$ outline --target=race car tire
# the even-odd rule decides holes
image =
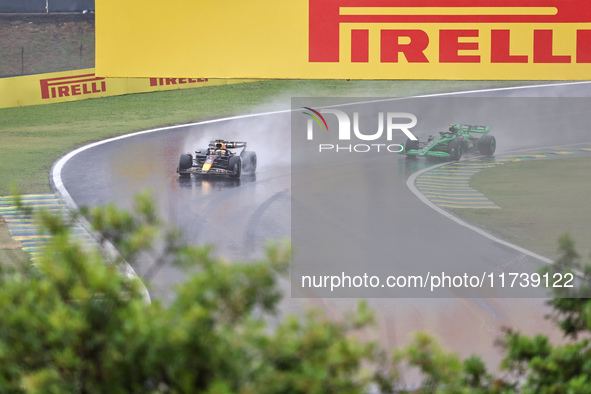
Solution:
[[[451,141],[449,145],[450,152],[450,156],[451,160],[458,161],[461,157],[463,152],[462,145],[460,141],[456,139],[456,140]]]
[[[192,156],[189,154],[181,154],[179,161],[179,168],[178,166],[179,171],[183,171],[188,169],[192,167]],[[185,177],[191,175],[189,174],[185,174],[181,173],[180,176]]]
[[[405,153],[405,155],[408,150],[418,150],[419,148],[419,141],[417,140],[412,140],[409,138],[405,141],[403,153]],[[412,158],[413,159],[417,157],[414,155],[408,155],[405,157],[410,158]]]
[[[232,169],[233,173],[229,175],[232,178],[240,178],[242,169],[242,161],[240,157],[234,157],[230,159],[236,159],[230,161],[230,165],[229,168]]]
[[[240,156],[242,157],[243,169],[246,173],[255,173],[257,165],[257,157],[255,152],[251,151],[243,151]]]
[[[496,141],[494,136],[490,135],[486,135],[479,139],[478,144],[478,149],[481,154],[488,156],[492,156],[494,153],[496,149]]]

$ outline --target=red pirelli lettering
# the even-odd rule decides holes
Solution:
[[[534,44],[533,55],[534,63],[571,63],[571,57],[567,55],[553,55],[553,30],[534,30]]]
[[[369,62],[369,30],[363,30],[353,30],[351,33],[352,46],[351,61],[354,62]]]
[[[58,97],[63,97],[70,96],[69,91],[69,87],[67,86],[59,86],[58,89]]]
[[[474,50],[478,50],[478,42],[460,42],[460,38],[478,37],[479,33],[478,30],[440,30],[439,61],[442,63],[480,63],[480,55],[460,55],[458,51]]]
[[[94,73],[74,76],[62,77],[43,79],[40,80],[41,96],[42,99],[46,99],[76,96],[102,92],[106,92],[107,88],[105,78],[96,77]]]
[[[395,40],[398,33],[388,29],[380,34],[381,62],[399,62],[398,55],[403,54],[409,62],[427,62],[424,52],[429,41],[420,27],[426,23],[435,24],[451,23],[496,24],[502,29],[492,28],[491,49],[491,63],[526,63],[530,61],[527,55],[510,53],[509,31],[502,28],[511,23],[542,23],[548,25],[570,23],[591,23],[591,8],[586,0],[313,0],[309,0],[309,62],[339,62],[341,25],[353,26],[351,30],[351,61],[363,63],[369,61],[369,34],[367,28],[355,29],[355,24],[416,24],[418,29],[407,29],[411,43],[402,44]],[[439,61],[446,63],[480,63],[480,55],[470,52],[478,49],[479,30],[468,29],[447,30],[443,27],[439,33]],[[569,55],[555,55],[552,51],[552,31],[537,30],[535,34],[533,63],[563,63],[571,61]],[[589,63],[591,56],[591,39],[586,29],[577,34],[577,51],[576,58],[578,63]],[[424,12],[428,7],[447,10],[441,14]],[[396,13],[397,8],[404,8],[404,12]],[[501,10],[495,14],[495,9]],[[515,14],[510,13],[515,8]]]
[[[578,30],[577,33],[576,63],[591,63],[591,30]]]
[[[186,84],[206,82],[209,80],[206,78],[151,78],[149,80],[150,86],[167,86],[181,84]]]
[[[491,63],[528,63],[528,55],[512,55],[510,52],[510,30],[491,30]]]
[[[421,30],[381,30],[381,61],[386,63],[391,62],[396,64],[399,60],[399,53],[403,53],[408,63],[425,63],[429,62],[427,58],[424,54],[424,50],[428,47],[429,39],[427,33]],[[409,42],[405,44],[400,43],[401,37],[409,38]]]

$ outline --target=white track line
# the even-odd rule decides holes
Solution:
[[[445,165],[449,163],[443,163],[432,167],[427,168],[411,174],[407,181],[407,186],[421,201],[432,209],[444,216],[452,220],[458,224],[467,228],[495,242],[513,249],[519,252],[535,258],[547,264],[553,264],[552,260],[528,250],[524,248],[501,239],[485,231],[462,220],[456,216],[438,206],[432,202],[423,194],[418,190],[414,183],[417,177],[426,172]]]
[[[66,202],[74,210],[80,209],[77,205],[63,183],[61,173],[66,163],[74,156],[89,149],[100,145],[135,136],[180,128],[223,122],[233,120],[287,113],[293,110],[284,110],[235,116],[179,125],[157,128],[123,135],[85,145],[65,155],[55,163],[50,173],[50,181]],[[477,228],[462,221],[428,201],[418,190],[414,191],[414,179],[424,171],[412,175],[408,180],[413,179],[411,190],[426,204],[438,212],[460,224],[490,239],[548,263],[553,263],[549,259],[495,237]],[[484,89],[458,92],[442,93],[387,99],[376,101],[391,101],[418,98],[435,97],[513,90],[567,86],[591,83],[591,81],[570,82],[550,84]],[[128,276],[139,279],[138,275],[129,264],[125,263],[125,271]],[[144,298],[150,303],[150,297],[146,287],[144,285]],[[109,243],[107,247],[112,255],[117,252],[113,245]],[[90,224],[82,217],[81,222],[91,232]]]
[[[493,241],[518,251],[548,264],[554,264],[554,261],[546,257],[537,254],[524,248],[501,239],[483,230],[464,221],[430,201],[414,184],[417,177],[426,172],[450,163],[446,162],[424,169],[412,174],[407,181],[407,186],[421,201],[434,210],[457,223]],[[501,156],[522,153],[560,147],[578,146],[582,144],[589,144],[589,142],[583,143],[563,144],[543,147],[522,149],[514,151],[510,151],[502,154]],[[579,270],[575,269],[574,273],[583,278],[583,273]]]

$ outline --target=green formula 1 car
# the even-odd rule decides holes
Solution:
[[[488,126],[481,126],[457,124],[451,124],[448,131],[440,132],[438,136],[430,135],[426,142],[408,139],[404,145],[401,153],[410,158],[419,157],[433,157],[459,161],[463,153],[469,152],[473,152],[488,156],[492,156],[496,148],[496,141],[494,136],[490,135]]]

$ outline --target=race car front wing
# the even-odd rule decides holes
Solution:
[[[211,168],[208,170],[204,170],[201,168],[196,167],[192,167],[181,171],[177,167],[177,173],[182,174],[187,174],[210,175],[233,175],[234,173],[233,171],[221,168]]]
[[[427,156],[443,158],[448,158],[452,156],[449,153],[441,151],[425,150],[418,150],[414,149],[413,151],[412,149],[405,152],[404,153],[405,155],[420,156],[420,157]]]

